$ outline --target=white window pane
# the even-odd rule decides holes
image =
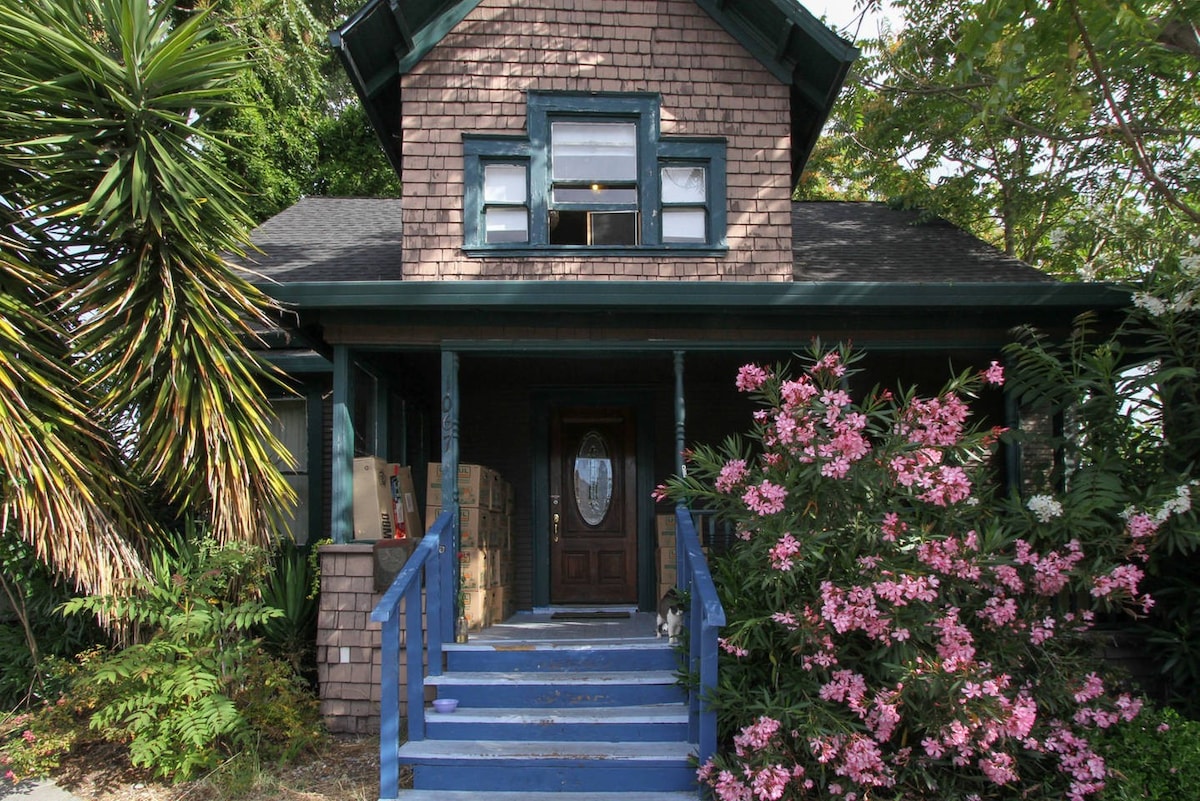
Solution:
[[[552,176],[554,181],[635,181],[637,174],[637,159],[636,124],[627,123],[554,122],[551,127],[551,148]]]
[[[664,209],[662,219],[663,241],[669,243],[706,243],[706,212],[701,209]]]
[[[485,242],[490,243],[522,243],[528,241],[528,213],[524,208],[516,209],[492,208],[485,211]]]
[[[505,164],[495,164],[484,167],[484,203],[503,203],[524,204],[526,200],[526,170],[524,166]]]
[[[704,203],[706,199],[706,176],[704,167],[665,167],[661,170],[662,182],[662,203],[667,204],[681,203],[692,204]]]

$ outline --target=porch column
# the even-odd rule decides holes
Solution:
[[[354,389],[352,377],[352,364],[349,346],[335,344],[333,358],[332,445],[331,472],[331,506],[330,535],[334,543],[341,544],[349,542],[353,539],[353,476],[354,436],[352,412],[354,401]]]
[[[674,399],[675,415],[675,459],[676,475],[684,476],[684,462],[683,453],[685,446],[685,420],[686,414],[684,394],[684,351],[674,351],[675,395]]]
[[[442,562],[449,567],[442,571],[444,597],[453,602],[443,604],[442,630],[449,637],[453,637],[456,621],[462,612],[460,608],[459,541],[460,534],[459,517],[459,493],[457,479],[459,460],[459,415],[460,401],[458,375],[459,357],[456,351],[442,351],[441,450],[443,511],[451,511],[454,515],[448,553],[449,558]]]

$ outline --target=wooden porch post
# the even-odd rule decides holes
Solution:
[[[331,477],[331,506],[330,535],[335,544],[349,543],[353,538],[353,479],[354,435],[352,411],[354,402],[354,387],[352,377],[352,363],[349,346],[334,345],[333,364],[332,442]]]
[[[442,380],[441,425],[443,511],[452,511],[453,519],[448,553],[449,558],[442,561],[447,567],[443,572],[443,596],[452,602],[443,604],[443,635],[450,639],[456,631],[455,623],[462,613],[459,596],[460,583],[458,554],[460,545],[459,506],[459,495],[457,479],[459,460],[459,415],[460,401],[458,375],[459,357],[456,351],[442,351]]]
[[[685,421],[686,413],[684,393],[684,351],[674,351],[675,396],[674,400],[675,412],[675,459],[676,475],[684,476],[684,466],[683,451],[685,447]]]

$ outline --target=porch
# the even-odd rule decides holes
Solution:
[[[595,792],[655,801],[697,796],[693,758],[702,761],[716,749],[716,719],[699,700],[716,681],[717,631],[725,622],[690,514],[679,506],[677,562],[681,588],[688,597],[686,650],[671,647],[665,638],[656,637],[654,615],[628,609],[537,611],[518,615],[477,635],[455,638],[456,564],[455,514],[447,510],[437,520],[371,613],[371,621],[379,625],[380,799],[399,799],[400,764],[414,767],[412,800],[460,792],[542,794],[589,793],[578,798],[601,799]],[[454,711],[434,710],[434,699],[455,699]]]

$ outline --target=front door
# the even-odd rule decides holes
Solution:
[[[635,425],[631,407],[571,407],[556,407],[551,413],[549,491],[551,534],[550,556],[551,603],[623,604],[637,602],[637,522]]]

